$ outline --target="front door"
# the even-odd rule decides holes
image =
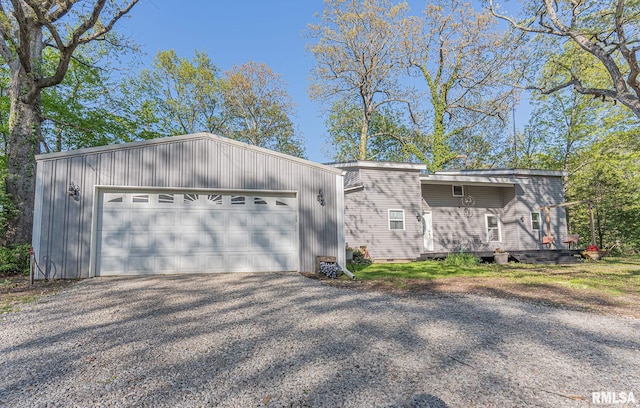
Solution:
[[[434,251],[433,239],[432,212],[424,212],[422,216],[423,235],[424,247],[424,251]]]

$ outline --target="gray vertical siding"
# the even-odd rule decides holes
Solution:
[[[459,197],[452,197],[451,185],[429,184],[422,184],[423,210],[432,212],[433,222],[434,252],[479,251],[493,250],[498,247],[508,250],[542,249],[541,238],[545,231],[536,232],[531,229],[530,214],[543,205],[557,204],[563,202],[561,177],[530,176],[518,179],[518,184],[512,187],[480,186],[465,186],[464,192],[474,197],[474,204],[466,213]],[[553,248],[559,248],[567,233],[565,213],[564,208],[551,208],[552,233],[556,238]],[[501,242],[488,242],[486,230],[486,214],[495,214],[499,216],[501,227]]]
[[[206,189],[290,191],[297,192],[299,211],[299,266],[301,271],[313,271],[317,254],[343,257],[342,245],[338,242],[343,226],[338,224],[342,198],[338,194],[342,187],[342,177],[339,170],[292,158],[206,134],[198,134],[145,142],[82,150],[70,153],[42,155],[38,157],[37,176],[39,193],[36,198],[36,212],[33,242],[38,262],[46,277],[53,278],[89,277],[91,242],[95,186],[131,186],[149,188],[187,188]],[[69,197],[67,191],[70,180],[81,186],[79,202]],[[321,207],[316,197],[322,188],[326,205]]]
[[[362,189],[345,193],[345,238],[350,247],[356,247],[366,245],[372,257],[379,261],[402,259],[416,259],[422,251],[422,221],[417,219],[417,215],[421,213],[420,181],[418,171],[366,168],[360,168],[359,173],[359,180],[363,185]],[[403,209],[405,214],[405,230],[389,230],[388,209]]]

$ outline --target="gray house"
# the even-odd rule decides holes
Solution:
[[[339,264],[344,264],[343,207],[343,178],[341,170],[205,133],[189,135],[36,156],[37,168],[33,242],[36,260],[40,268],[35,278],[68,278],[115,275],[252,271],[314,271],[316,256],[336,256]]]
[[[551,234],[556,239],[549,245],[542,245],[542,237],[547,235],[544,213],[538,208],[563,202],[562,172],[531,170],[497,170],[443,171],[427,175],[425,165],[400,163],[355,161],[331,164],[345,171],[345,211],[345,238],[350,247],[366,246],[372,258],[378,261],[410,260],[434,253],[463,252],[492,252],[497,248],[507,251],[535,250],[561,248],[563,240],[567,238],[566,214],[564,208],[551,208]]]

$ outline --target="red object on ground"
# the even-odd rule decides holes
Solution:
[[[596,246],[591,245],[586,248],[587,251],[599,251],[599,248]]]

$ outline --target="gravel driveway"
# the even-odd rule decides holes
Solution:
[[[89,279],[57,295],[45,297],[19,312],[0,317],[0,405],[22,407],[53,406],[111,406],[186,407],[219,406],[256,407],[322,406],[359,407],[388,406],[460,407],[591,406],[592,391],[631,392],[640,403],[640,320],[601,316],[492,298],[465,296],[404,298],[331,287],[297,274],[228,274],[220,275]]]

